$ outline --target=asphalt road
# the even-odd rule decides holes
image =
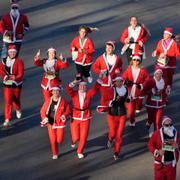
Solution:
[[[96,113],[95,109],[98,102],[98,96],[95,97],[92,103],[93,117],[89,134],[88,142],[85,150],[86,158],[81,160],[76,157],[76,152],[70,148],[71,141],[70,136],[69,121],[65,133],[65,139],[62,145],[59,146],[60,158],[56,161],[51,160],[51,150],[46,128],[40,128],[40,121],[39,110],[43,102],[40,85],[43,69],[33,66],[33,57],[38,49],[41,49],[42,54],[46,56],[46,49],[51,46],[62,52],[69,58],[69,45],[72,39],[77,33],[78,28],[81,24],[85,24],[99,27],[101,32],[95,32],[91,36],[95,43],[96,51],[94,59],[104,52],[104,42],[111,39],[117,41],[116,53],[120,53],[120,45],[118,39],[123,29],[128,23],[130,16],[137,15],[141,21],[150,29],[152,35],[149,39],[146,49],[147,54],[147,58],[143,63],[152,74],[155,60],[150,56],[158,41],[162,37],[163,28],[170,26],[174,27],[176,33],[180,33],[180,11],[180,1],[176,0],[166,1],[168,0],[142,0],[107,0],[38,0],[40,1],[33,0],[29,1],[21,0],[20,5],[23,11],[28,15],[31,25],[31,29],[24,39],[24,44],[21,50],[21,56],[24,60],[26,69],[22,95],[23,118],[18,121],[13,113],[13,126],[6,131],[0,125],[0,180],[11,180],[60,179],[64,180],[69,179],[79,180],[92,179],[114,180],[118,179],[127,180],[149,180],[153,179],[153,158],[147,148],[147,144],[148,138],[145,126],[147,115],[145,109],[137,116],[137,123],[134,129],[126,127],[123,138],[123,143],[120,160],[116,162],[112,159],[113,149],[107,150],[105,147],[107,139],[107,130],[106,115],[101,115]],[[180,103],[180,83],[180,63],[178,62],[172,93],[169,99],[169,104],[165,111],[166,114],[171,116],[175,123],[175,125],[180,131],[180,113],[179,109]],[[64,86],[74,78],[75,70],[74,65],[71,61],[70,69],[61,71],[61,75]],[[5,0],[0,0],[0,17],[9,10],[9,1]],[[0,88],[0,123],[2,126],[3,120],[3,111],[4,103],[2,89]],[[127,67],[126,58],[122,56],[124,63],[124,69]],[[180,166],[178,165],[177,179],[180,178]],[[62,94],[69,100],[66,93]]]

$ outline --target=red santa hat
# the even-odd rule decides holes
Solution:
[[[164,33],[166,33],[172,36],[173,34],[173,28],[172,27],[168,27],[164,29]]]
[[[162,69],[157,69],[154,71],[154,76],[157,72],[158,73],[164,74],[163,73]]]
[[[53,83],[50,88],[50,91],[54,90],[58,90],[61,91],[62,90],[62,86],[58,83]]]
[[[124,80],[120,73],[116,73],[113,79],[113,81],[121,80],[122,82]]]
[[[88,85],[86,84],[88,83],[83,80],[79,82],[79,85]]]
[[[132,56],[132,60],[135,59],[139,60],[140,61],[141,61],[141,57],[140,57],[139,53],[137,53]]]
[[[11,8],[14,7],[20,8],[19,7],[19,5],[17,0],[11,0]]]
[[[163,116],[162,119],[162,127],[167,120],[169,121],[169,119],[171,123],[172,121],[172,119],[171,118],[167,116]]]
[[[106,45],[111,45],[115,51],[115,41],[110,40],[106,42]]]
[[[51,51],[51,50],[56,52],[56,49],[52,47],[50,47],[47,51],[47,52]]]
[[[14,45],[10,45],[8,48],[8,52],[13,51],[17,52],[16,46]]]

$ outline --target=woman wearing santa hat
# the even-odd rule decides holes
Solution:
[[[14,108],[16,111],[16,116],[19,120],[20,119],[22,114],[21,109],[21,105],[20,98],[23,80],[24,72],[24,65],[23,60],[16,56],[17,51],[15,45],[10,45],[8,49],[8,56],[2,60],[2,61],[0,64],[0,74],[2,78],[4,89],[3,87],[5,102],[5,112],[4,110],[5,116],[5,120],[3,124],[4,127],[6,127],[10,125],[11,116],[12,112],[12,106],[14,106]]]
[[[20,50],[23,39],[24,36],[29,29],[29,24],[27,16],[19,10],[19,5],[17,0],[12,0],[11,3],[11,9],[9,13],[5,14],[2,18],[0,22],[0,32],[3,36],[3,43],[4,43],[2,52],[1,57],[4,58],[7,56],[7,50],[9,45],[16,45],[17,53],[18,56]]]
[[[132,60],[130,64],[123,74],[123,77],[125,81],[125,83],[128,89],[130,101],[131,102],[127,104],[128,114],[130,122],[129,126],[135,126],[135,112],[138,113],[139,113],[141,109],[142,103],[144,97],[142,96],[141,95],[141,91],[143,88],[144,84],[149,78],[149,74],[147,70],[143,67],[141,65],[141,58],[139,54],[135,54],[134,56],[133,54]]]
[[[102,112],[106,110],[107,106],[104,105],[104,101],[103,99],[104,95],[103,95],[108,88],[112,86],[112,82],[113,77],[116,73],[120,73],[122,70],[122,61],[120,57],[118,55],[114,54],[115,48],[115,42],[113,41],[107,41],[106,44],[105,51],[107,51],[97,58],[93,65],[93,69],[95,73],[99,75],[100,80],[99,82],[101,85],[100,91],[101,95],[100,105],[97,107],[97,111],[100,112]]]
[[[136,53],[139,52],[141,52],[141,58],[142,56],[145,60],[145,50],[144,46],[148,38],[148,33],[150,36],[150,33],[148,29],[142,24],[139,23],[137,17],[133,16],[130,19],[130,26],[129,26],[126,28],[124,30],[120,38],[121,43],[124,45],[121,52],[122,55],[125,51],[126,53],[128,62],[129,64],[132,59],[131,56]]]
[[[121,74],[117,74],[113,80],[114,82],[114,86],[110,88],[106,91],[104,95],[104,99],[107,104],[109,107],[107,116],[107,120],[109,129],[107,146],[109,149],[112,145],[114,139],[115,140],[114,151],[114,159],[117,161],[120,150],[121,150],[122,140],[123,131],[125,127],[127,117],[126,116],[126,110],[125,103],[127,99],[128,95],[128,91],[126,87],[125,87],[123,83],[123,78],[119,75]]]
[[[72,113],[72,120],[70,124],[72,140],[72,144],[71,146],[73,149],[78,141],[79,143],[77,150],[77,154],[79,159],[84,158],[84,154],[83,153],[86,143],[88,135],[90,124],[90,120],[92,117],[90,109],[90,103],[93,97],[99,88],[99,84],[96,82],[93,88],[89,90],[87,90],[87,83],[84,81],[78,80],[74,80],[74,81],[67,85],[66,89],[68,94],[72,99],[73,108]],[[74,90],[73,88],[77,85],[78,85],[78,90]]]
[[[41,109],[41,120],[42,118],[41,125],[42,127],[47,126],[49,137],[53,154],[52,159],[58,159],[58,144],[62,143],[62,142],[64,138],[64,130],[67,118],[70,113],[70,107],[66,100],[62,97],[61,98],[59,84],[53,84],[50,90],[52,97],[48,99],[46,99]]]
[[[59,77],[59,70],[65,68],[67,68],[69,65],[66,59],[64,59],[61,53],[58,60],[56,56],[56,50],[52,47],[47,50],[47,52],[48,58],[40,58],[40,50],[39,50],[34,58],[34,64],[37,66],[43,66],[44,70],[44,72],[41,84],[43,96],[44,96],[44,100],[49,99],[47,98],[51,97],[51,93],[50,91],[51,87],[54,83],[59,84],[60,87],[61,85],[61,81]]]
[[[91,38],[88,37],[88,34],[94,31],[97,31],[98,29],[99,28],[94,28],[83,25],[79,27],[79,35],[75,37],[72,41],[70,46],[70,50],[72,54],[72,60],[75,62],[76,66],[77,74],[81,74],[81,76],[87,78],[88,82],[91,83],[92,83],[93,80],[90,71],[91,67],[93,58],[93,55],[95,51],[94,46],[94,44]]]
[[[142,91],[142,93],[147,95],[146,103],[145,107],[146,106],[148,114],[148,120],[146,124],[146,126],[149,128],[153,122],[154,126],[154,130],[156,130],[160,129],[160,122],[162,118],[163,114],[163,110],[166,105],[167,89],[167,85],[164,78],[161,76],[163,76],[163,72],[161,69],[157,69],[154,73],[154,77],[150,79],[147,81],[146,82]],[[150,135],[151,137],[151,134]]]
[[[172,37],[173,37],[173,28],[170,27],[166,28],[165,28],[163,36],[163,37],[164,38],[159,41],[155,50],[152,55],[157,57],[156,67],[154,68],[160,68],[163,70],[163,74],[166,79],[169,90],[170,89],[172,85],[173,77],[176,67],[176,58],[180,56],[180,47],[177,43]]]
[[[150,150],[154,157],[154,180],[175,180],[176,178],[176,171],[177,163],[179,159],[180,143],[180,134],[177,130],[173,125],[173,123],[172,119],[165,115],[162,119],[162,126],[159,130],[155,131],[149,141],[148,146],[149,150]]]

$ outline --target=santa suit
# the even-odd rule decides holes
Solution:
[[[141,26],[139,25],[134,29],[130,26],[124,29],[124,30],[120,38],[121,43],[124,44],[125,44],[126,39],[129,38],[132,42],[129,43],[129,46],[127,50],[126,49],[127,55],[127,57],[129,62],[131,61],[131,57],[129,57],[133,54],[136,54],[138,52],[144,53],[144,57],[145,55],[145,53],[144,48],[139,46],[138,42],[141,41],[143,44],[143,46],[146,42],[148,38],[148,34],[147,31]]]
[[[63,141],[64,137],[64,133],[65,121],[64,123],[61,119],[61,116],[64,116],[66,120],[67,118],[70,113],[70,107],[66,100],[64,98],[60,97],[57,103],[54,107],[54,119],[53,117],[51,123],[50,120],[51,116],[50,118],[51,105],[53,101],[51,96],[51,98],[45,100],[45,101],[41,109],[41,117],[42,121],[46,118],[50,119],[49,120],[49,122],[47,126],[48,130],[49,137],[53,154],[54,155],[58,155],[58,143],[60,143]]]
[[[18,58],[12,59],[14,60],[9,60],[9,57],[6,58],[1,61],[0,66],[0,74],[2,78],[4,89],[3,87],[5,102],[5,119],[11,120],[12,108],[12,104],[14,107],[14,108],[16,111],[21,109],[20,97],[23,80],[24,72],[24,64],[22,59]],[[15,75],[15,80],[13,81],[7,81],[6,78],[10,75]]]
[[[70,125],[71,129],[72,141],[75,145],[79,140],[79,145],[77,151],[77,153],[83,153],[84,148],[87,140],[90,123],[90,119],[92,118],[90,108],[89,108],[91,100],[97,91],[99,87],[98,83],[95,84],[93,88],[84,93],[82,93],[76,90],[73,90],[73,86],[74,86],[71,82],[68,86],[67,84],[67,92],[68,94],[72,99],[73,108],[72,113],[72,120]]]
[[[20,48],[24,34],[25,32],[29,30],[29,24],[28,19],[26,15],[20,12],[18,16],[17,16],[15,20],[14,20],[12,15],[9,13],[3,16],[1,20],[0,27],[0,33],[1,31],[2,35],[5,35],[7,31],[11,31],[12,32],[11,39],[11,43],[9,43],[3,42],[6,44],[6,48],[8,48],[9,44],[15,44],[17,49],[17,53],[19,53]]]
[[[94,47],[94,43],[93,42],[89,37],[85,37],[85,39],[83,43],[83,45],[79,36],[76,36],[71,43],[70,50],[73,54],[72,49],[73,48],[75,48],[75,53],[78,53],[76,59],[75,57],[75,62],[77,70],[77,72],[81,74],[81,75],[85,77],[89,77],[90,75],[89,73],[93,58],[94,57],[92,57],[95,51]],[[82,49],[84,50],[84,52],[80,52],[77,50]]]
[[[179,153],[178,149],[175,150],[173,154],[174,154],[172,159],[170,160],[172,161],[166,161],[167,152],[165,150],[165,155],[162,156],[158,155],[157,151],[162,149],[162,146],[165,141],[164,138],[165,136],[163,132],[163,128],[162,128],[159,130],[155,131],[149,141],[148,146],[149,149],[154,156],[154,180],[175,180],[176,178],[176,165],[178,161],[179,157]],[[180,134],[176,131],[175,131],[173,139],[179,146],[180,144]]]
[[[126,119],[126,113],[125,102],[128,95],[128,93],[127,89],[124,85],[120,88],[112,87],[107,90],[104,95],[104,99],[107,104],[109,107],[108,113],[107,116],[107,120],[109,128],[108,139],[112,142],[115,138],[114,153],[120,154],[119,153],[121,149],[123,131],[125,127]],[[120,96],[120,100],[117,101],[116,99],[119,95]]]
[[[103,95],[108,88],[112,86],[112,80],[117,72],[117,71],[121,72],[122,70],[122,61],[120,57],[114,54],[111,56],[107,56],[105,52],[103,55],[99,56],[96,60],[93,65],[93,69],[96,74],[100,75],[102,71],[106,71],[106,75],[105,75],[101,77],[99,82],[101,85],[100,91],[101,95],[100,106],[98,107],[103,106],[101,107],[105,106],[104,104]]]
[[[138,85],[140,85],[142,89],[143,87],[145,82],[149,79],[149,75],[148,71],[144,68],[141,67],[137,69],[133,68],[133,66],[129,66],[125,71],[123,74],[123,79],[124,79],[128,89],[130,99],[131,99],[130,103],[127,104],[128,113],[130,120],[131,123],[134,123],[135,121],[135,110],[140,110],[141,108],[142,102],[144,97],[139,95],[141,95],[141,92],[139,88],[138,90]]]
[[[167,62],[162,62],[157,60],[156,67],[154,68],[161,68],[163,70],[163,74],[166,79],[168,85],[172,85],[173,76],[176,68],[176,58],[180,56],[180,47],[174,39],[170,39],[167,41],[166,41],[163,39],[161,39],[158,43],[158,44],[155,51],[156,51],[156,55],[158,59],[161,53],[164,53],[167,57]]]
[[[38,59],[36,56],[34,59],[34,64],[37,66],[43,66],[45,73],[44,71],[43,77],[41,82],[42,92],[45,100],[52,96],[50,90],[54,83],[55,84],[59,84],[59,86],[61,85],[61,81],[59,77],[59,70],[65,68],[67,68],[69,65],[67,61],[64,61],[64,62],[58,59],[51,60],[43,59]],[[54,76],[48,76],[47,72],[50,71],[54,73]]]
[[[142,93],[147,94],[146,105],[145,105],[147,109],[148,115],[148,122],[149,124],[154,123],[154,129],[156,130],[160,129],[160,122],[162,118],[163,114],[163,110],[166,105],[166,97],[167,99],[166,88],[167,87],[166,83],[162,77],[160,81],[158,81],[154,78],[151,78],[153,79],[149,79],[145,84]]]

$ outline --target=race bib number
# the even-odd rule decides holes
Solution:
[[[50,80],[51,80],[55,78],[55,75],[52,75],[46,74],[46,78]]]
[[[156,101],[161,102],[162,100],[162,96],[159,96],[153,95],[151,98],[152,101]]]
[[[78,55],[78,51],[73,51],[72,54],[72,59],[73,61],[77,59]]]
[[[6,85],[12,85],[13,83],[13,81],[12,80],[8,80],[3,83]]]
[[[163,65],[167,65],[169,61],[169,58],[165,57],[167,58],[162,57],[164,58],[160,57],[157,59],[157,62]]]
[[[172,152],[174,152],[175,148],[174,150],[173,146],[166,143],[163,143],[162,150]]]

